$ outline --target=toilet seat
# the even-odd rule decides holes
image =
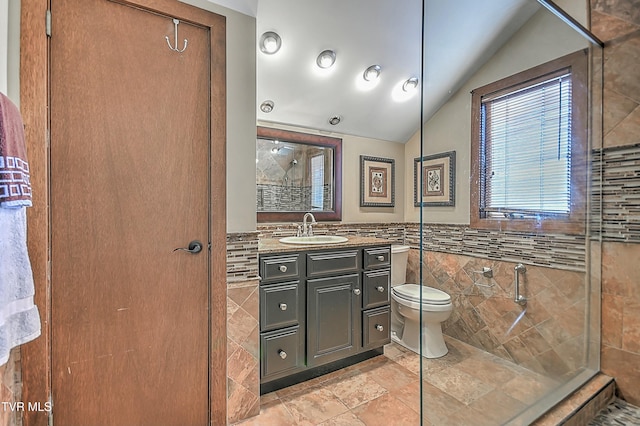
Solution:
[[[415,284],[403,284],[403,285],[391,287],[393,294],[399,298],[408,302],[425,304],[430,305],[447,305],[451,303],[451,298],[449,294],[440,290],[426,286],[422,286]],[[422,299],[420,296],[421,286],[422,288]]]

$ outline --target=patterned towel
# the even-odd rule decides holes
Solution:
[[[29,169],[26,153],[26,147],[24,135],[24,127],[19,110],[8,97],[0,92],[0,207],[28,207],[32,205]]]
[[[0,93],[0,365],[6,363],[12,348],[32,340],[40,335],[41,327],[38,309],[34,302],[34,283],[27,249],[26,226],[26,208],[32,205],[29,173],[24,136],[24,126],[18,109],[4,94]]]

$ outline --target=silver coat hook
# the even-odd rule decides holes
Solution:
[[[168,36],[164,36],[170,49],[180,53],[184,52],[186,50],[188,41],[184,38],[184,46],[182,50],[178,49],[178,25],[180,21],[177,19],[173,19],[174,27],[174,36],[175,46],[174,48],[171,44]]]

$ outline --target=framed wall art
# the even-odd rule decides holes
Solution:
[[[395,196],[394,192],[395,182],[395,160],[361,155],[360,160],[361,181],[360,184],[360,207],[394,207],[394,200]]]
[[[455,170],[456,158],[455,151],[448,152],[416,158],[414,160],[414,204],[416,207],[425,206],[455,206]]]

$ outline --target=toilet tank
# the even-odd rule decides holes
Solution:
[[[391,284],[392,286],[404,284],[406,281],[406,271],[410,247],[405,245],[391,245]]]

